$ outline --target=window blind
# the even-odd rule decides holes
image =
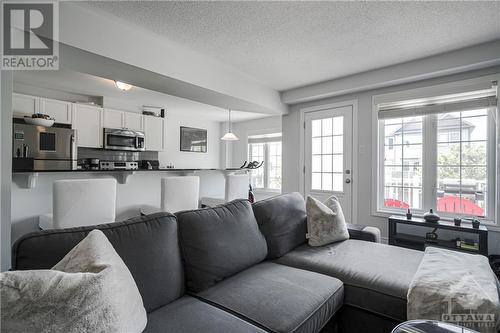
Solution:
[[[281,135],[277,136],[265,136],[251,137],[251,135],[248,139],[248,142],[249,144],[254,143],[260,143],[277,142],[281,142],[282,140],[282,139]]]
[[[384,119],[397,118],[454,112],[494,107],[497,105],[496,86],[494,88],[461,94],[457,94],[423,99],[411,100],[379,104],[378,107],[378,119]]]

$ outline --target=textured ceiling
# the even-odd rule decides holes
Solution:
[[[416,1],[394,2],[191,2],[150,1],[137,2],[100,1],[84,4],[90,8],[101,10],[156,33],[169,40],[206,55],[213,57],[269,86],[278,90],[283,90],[365,71],[440,53],[500,38],[500,2],[420,2]]]

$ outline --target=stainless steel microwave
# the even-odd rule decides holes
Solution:
[[[104,149],[116,150],[137,151],[145,151],[145,136],[144,132],[131,130],[127,129],[118,129],[104,128]]]

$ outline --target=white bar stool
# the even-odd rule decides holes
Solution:
[[[169,212],[173,213],[184,210],[198,209],[199,205],[199,198],[200,178],[197,176],[177,176],[173,177],[166,177],[161,179],[161,207],[147,206],[143,206],[141,209],[141,215],[147,215],[159,212]]]
[[[202,206],[213,207],[233,200],[240,199],[248,199],[249,187],[249,173],[243,174],[230,174],[225,177],[225,198],[216,198],[206,197],[201,199]]]
[[[72,179],[70,180],[55,180],[53,186],[53,213],[39,216],[39,227],[44,230],[66,228],[81,226],[86,226],[114,222],[116,217],[116,179]]]

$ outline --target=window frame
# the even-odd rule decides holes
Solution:
[[[423,117],[422,128],[422,209],[411,208],[417,215],[421,215],[427,211],[426,207],[435,208],[437,199],[437,152],[438,144],[437,121],[438,119],[436,115],[426,115]],[[492,119],[492,112],[487,112],[487,123],[488,129],[486,154],[487,162],[487,176],[486,178],[488,190],[484,219],[489,221],[495,219],[495,194],[496,190],[495,177],[495,161],[496,157],[495,140],[495,123]],[[384,206],[385,195],[385,170],[383,154],[384,154],[385,141],[384,125],[382,121],[377,120],[379,136],[377,153],[379,162],[378,169],[378,185],[377,212],[397,213],[401,214],[406,209],[400,208],[392,208]],[[457,213],[438,212],[440,216],[451,219],[458,216],[463,218],[472,217],[473,215]]]
[[[262,165],[263,171],[263,177],[264,187],[258,187],[253,188],[253,192],[262,192],[277,193],[281,193],[282,187],[282,176],[281,179],[281,185],[279,189],[271,188],[269,187],[270,171],[270,159],[269,144],[279,142],[281,145],[281,162],[283,158],[282,149],[283,149],[282,136],[280,132],[280,136],[266,137],[261,138],[263,139],[253,139],[252,142],[248,142],[247,146],[248,152],[248,160],[253,161],[254,159],[252,155],[252,144],[263,144],[264,165]],[[281,164],[281,172],[282,170],[282,162]],[[276,134],[274,133],[268,133],[271,134]]]
[[[436,95],[437,90],[439,95],[445,95],[451,91],[461,89],[467,86],[484,88],[489,83],[491,87],[492,77],[485,77],[437,86],[430,86],[411,90],[372,96],[372,108],[373,140],[372,145],[373,157],[372,187],[375,191],[372,197],[372,216],[386,217],[392,214],[403,214],[405,209],[384,207],[384,161],[383,157],[384,135],[378,116],[378,104],[386,101],[409,100],[415,98],[424,98],[428,96]],[[430,116],[426,115],[423,120],[422,136],[422,169],[422,183],[422,210],[412,209],[414,216],[421,216],[429,208],[435,208],[437,196],[436,190],[437,186],[437,131],[437,115]],[[499,101],[497,97],[497,105],[493,107],[494,112],[488,112],[487,162],[487,181],[488,193],[485,216],[482,220],[488,225],[498,228],[497,221],[499,214],[500,204],[496,201],[500,196],[500,177],[495,176],[500,169],[500,157],[496,147],[500,142],[500,122],[498,125],[491,119],[500,117]],[[443,220],[452,220],[455,216],[469,217],[473,215],[438,212]]]

